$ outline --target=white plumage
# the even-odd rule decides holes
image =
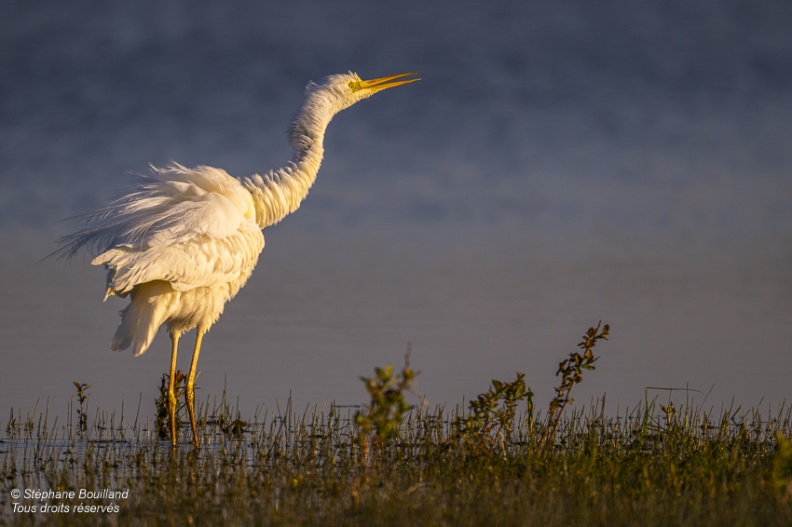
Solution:
[[[161,169],[154,167],[129,192],[100,210],[84,217],[85,228],[61,240],[60,254],[69,257],[84,249],[96,254],[91,263],[108,269],[106,295],[131,296],[131,303],[121,312],[122,320],[111,342],[111,350],[122,350],[131,346],[136,356],[147,350],[160,326],[166,325],[172,339],[169,397],[172,444],[176,444],[175,412],[176,406],[174,379],[179,337],[185,332],[197,328],[196,340],[185,395],[193,433],[193,444],[198,447],[199,439],[194,414],[194,378],[203,335],[219,318],[226,302],[233,298],[249,278],[264,247],[263,229],[278,222],[298,208],[314,182],[323,157],[323,139],[326,128],[335,114],[378,91],[417,81],[410,73],[363,81],[354,73],[328,76],[319,83],[308,83],[304,102],[289,126],[289,140],[293,150],[292,160],[287,166],[266,174],[237,179],[221,169],[204,166],[188,168],[175,163]]]

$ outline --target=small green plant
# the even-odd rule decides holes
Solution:
[[[237,418],[232,421],[225,426],[222,426],[221,429],[228,437],[238,439],[242,437],[247,430],[249,423],[241,419]]]
[[[168,390],[170,377],[168,373],[163,373],[159,390],[159,395],[155,402],[156,410],[155,426],[157,431],[157,435],[160,440],[165,440],[170,439],[169,417],[168,404]],[[175,377],[175,392],[177,401],[183,401],[186,388],[187,377],[181,370],[177,370]],[[176,429],[178,430],[182,424],[182,409],[185,407],[183,402],[177,405],[176,414]]]
[[[79,407],[76,411],[78,418],[78,430],[82,436],[87,430],[87,418],[88,420],[86,405],[88,397],[87,391],[91,386],[79,381],[73,381],[73,384],[76,388]]]
[[[388,365],[384,368],[375,368],[375,377],[360,377],[370,398],[370,403],[362,410],[356,412],[354,419],[357,430],[357,443],[361,448],[364,456],[367,460],[373,445],[376,450],[380,450],[387,441],[400,437],[400,426],[412,407],[405,401],[405,392],[412,390],[412,383],[416,373],[409,365],[409,351],[403,367],[399,374],[394,374],[394,366]]]
[[[676,424],[677,420],[677,409],[673,401],[670,401],[668,405],[659,404],[661,410],[664,414],[666,421],[666,427],[669,429],[673,428]]]
[[[583,336],[583,340],[577,346],[582,349],[582,353],[574,352],[570,354],[568,358],[561,362],[555,376],[561,376],[561,382],[555,390],[557,395],[550,402],[543,443],[547,444],[553,441],[564,409],[568,404],[574,400],[571,395],[571,391],[574,385],[582,382],[582,371],[587,370],[595,370],[593,363],[597,361],[599,357],[593,354],[593,349],[599,340],[607,340],[610,330],[609,324],[602,325],[601,320],[596,327],[590,327]]]
[[[526,386],[524,373],[518,372],[514,381],[510,382],[492,380],[490,389],[469,403],[469,413],[465,416],[456,419],[455,425],[459,438],[466,443],[479,451],[493,451],[498,444],[503,445],[506,439],[510,437],[513,430],[517,407],[523,401],[527,402],[529,416],[533,416],[533,392]]]
[[[492,453],[499,445],[502,449],[512,438],[517,407],[524,400],[527,406],[525,415],[528,420],[529,438],[531,442],[538,440],[543,445],[549,444],[553,441],[566,405],[572,401],[571,392],[573,386],[582,381],[582,371],[595,369],[593,363],[599,358],[592,353],[597,341],[607,338],[610,328],[600,322],[596,327],[589,328],[578,345],[582,349],[582,353],[576,352],[560,363],[556,375],[561,377],[561,383],[555,388],[555,395],[550,404],[543,431],[540,436],[534,436],[534,416],[533,393],[525,383],[525,374],[518,372],[514,381],[508,382],[493,380],[490,389],[469,403],[469,411],[465,416],[457,418],[454,422],[456,438],[477,453]]]

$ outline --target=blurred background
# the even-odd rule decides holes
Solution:
[[[491,379],[511,380],[521,370],[545,409],[559,363],[599,319],[612,325],[611,339],[597,348],[603,357],[574,394],[579,405],[605,395],[610,409],[623,409],[653,397],[667,400],[669,387],[705,406],[775,407],[788,397],[792,357],[792,6],[787,2],[625,1],[369,2],[142,1],[122,3],[84,2],[2,2],[0,15],[0,403],[25,411],[37,404],[65,416],[75,379],[91,385],[91,407],[153,413],[160,375],[168,368],[169,342],[164,331],[141,359],[108,351],[124,300],[102,301],[105,273],[84,260],[42,260],[75,225],[63,219],[94,210],[134,181],[134,174],[171,162],[219,166],[238,177],[282,166],[290,155],[284,132],[309,80],[352,69],[365,78],[418,70],[422,82],[385,92],[338,115],[328,129],[325,161],[316,184],[299,212],[264,232],[268,243],[252,278],[205,340],[197,398],[219,397],[224,386],[248,416],[260,405],[271,410],[291,397],[297,406],[367,402],[359,377],[386,363],[401,366],[406,349],[429,404],[457,405],[487,389]],[[189,366],[192,336],[183,340],[179,368]]]

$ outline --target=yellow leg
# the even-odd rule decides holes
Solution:
[[[196,449],[200,446],[200,441],[198,433],[197,424],[195,417],[194,404],[195,397],[194,392],[195,377],[202,339],[206,331],[199,326],[196,331],[196,340],[186,386],[185,391],[185,398],[193,434],[193,444]]]
[[[170,371],[168,393],[168,407],[171,436],[171,442],[174,447],[177,443],[177,435],[176,416],[177,400],[175,392],[176,368],[178,343],[180,335],[178,332],[171,332],[172,346],[172,353]]]

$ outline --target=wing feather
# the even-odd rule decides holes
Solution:
[[[69,258],[84,248],[98,254],[91,263],[95,265],[105,265],[109,268],[108,287],[114,293],[125,295],[137,284],[158,280],[169,281],[175,290],[185,290],[225,283],[251,271],[264,245],[263,235],[255,222],[253,199],[239,181],[220,169],[202,166],[188,169],[176,163],[163,168],[152,168],[152,173],[143,177],[138,185],[128,193],[85,219],[85,228],[62,240],[61,254]]]

